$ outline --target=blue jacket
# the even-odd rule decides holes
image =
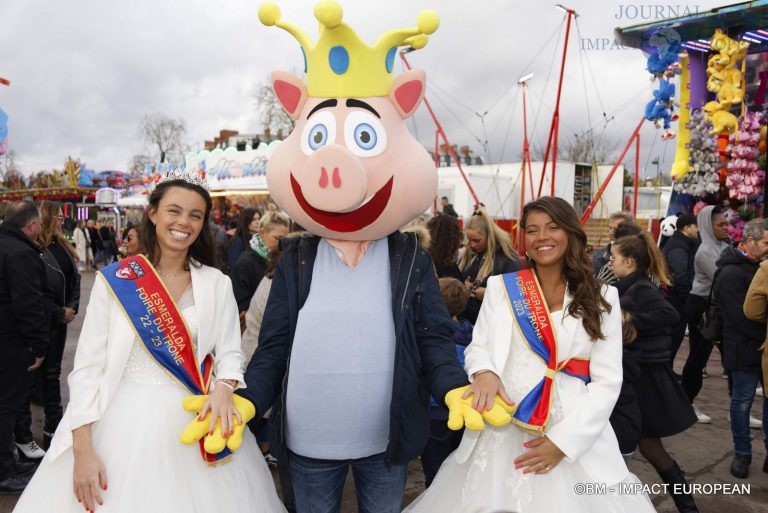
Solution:
[[[428,439],[430,426],[428,407],[429,394],[442,398],[451,390],[468,384],[467,376],[457,360],[452,336],[453,324],[440,294],[432,260],[428,253],[420,247],[416,234],[395,232],[388,237],[393,304],[392,308],[396,337],[395,360],[390,418],[389,441],[385,454],[386,463],[402,464],[420,455]],[[280,455],[285,449],[285,422],[283,417],[291,351],[299,312],[309,293],[315,259],[320,238],[311,235],[281,240],[282,257],[276,269],[259,337],[259,345],[248,366],[245,375],[246,388],[236,392],[252,402],[260,414],[273,407],[270,420],[273,424],[273,449]],[[332,415],[343,415],[345,412],[328,412]]]

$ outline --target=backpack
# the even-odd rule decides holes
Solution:
[[[706,309],[703,313],[699,321],[698,327],[702,337],[707,341],[718,345],[722,342],[723,334],[723,321],[719,303],[713,299],[713,292],[716,281],[722,268],[718,268],[714,276],[711,288],[710,289],[708,299],[708,305]]]

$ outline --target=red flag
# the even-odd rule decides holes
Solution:
[[[8,86],[10,85],[10,81],[2,77],[0,77],[0,84]]]

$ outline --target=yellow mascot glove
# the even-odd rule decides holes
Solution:
[[[235,406],[242,418],[243,422],[234,424],[232,436],[223,438],[221,431],[221,421],[217,418],[213,434],[208,434],[210,419],[210,412],[201,421],[196,417],[190,422],[183,431],[180,438],[183,444],[192,444],[205,437],[204,447],[207,453],[216,454],[224,450],[225,446],[234,452],[241,446],[245,427],[247,422],[254,418],[257,411],[251,402],[237,395],[232,395]],[[185,410],[199,414],[208,399],[207,395],[187,396],[182,403]]]
[[[489,410],[481,413],[472,408],[472,396],[462,400],[463,395],[469,387],[468,385],[449,391],[445,397],[445,402],[449,410],[448,427],[452,430],[458,430],[465,426],[469,430],[479,431],[483,429],[485,425],[483,419],[492,425],[498,427],[503,426],[511,422],[511,414],[516,408],[507,404],[497,396],[494,399],[494,406]]]

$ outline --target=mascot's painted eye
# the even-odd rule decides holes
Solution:
[[[355,142],[361,149],[370,150],[376,146],[377,138],[376,132],[368,123],[360,123],[354,130],[354,136]]]
[[[354,154],[361,157],[371,157],[379,155],[385,151],[387,143],[386,131],[380,121],[373,114],[366,111],[353,111],[346,117],[344,128],[345,142],[348,149]]]
[[[308,121],[303,130],[300,144],[302,150],[306,155],[310,155],[324,146],[335,141],[336,135],[336,120],[330,111],[321,111],[312,116]]]
[[[309,133],[308,144],[311,149],[316,150],[323,146],[327,143],[328,137],[328,131],[326,127],[322,123],[318,123],[312,127]]]

